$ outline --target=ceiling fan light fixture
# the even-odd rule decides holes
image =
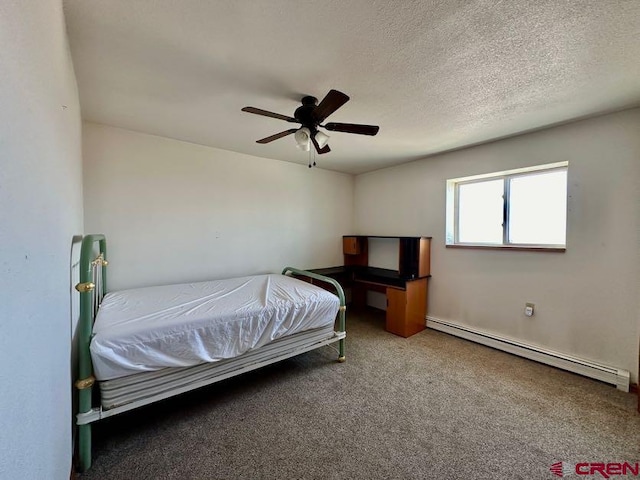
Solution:
[[[318,144],[319,148],[322,148],[326,146],[330,137],[323,132],[319,131],[317,131],[315,137],[316,141]]]
[[[309,151],[311,146],[311,133],[308,127],[303,127],[296,131],[294,137],[298,148],[304,151]]]
[[[293,117],[253,107],[245,107],[240,110],[249,113],[269,117],[300,124],[300,128],[292,128],[258,140],[257,143],[266,144],[292,134],[299,149],[306,152],[316,152],[320,155],[330,153],[331,149],[328,144],[329,136],[324,132],[319,131],[318,127],[331,131],[372,136],[378,134],[379,126],[371,125],[333,122],[323,123],[327,117],[331,115],[349,100],[349,96],[332,88],[319,103],[315,97],[307,96],[301,99],[302,105],[295,110]]]

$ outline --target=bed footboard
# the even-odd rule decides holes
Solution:
[[[345,318],[346,314],[346,304],[345,295],[342,286],[335,279],[312,272],[291,267],[287,267],[283,269],[282,274],[285,275],[302,276],[318,280],[333,286],[335,292],[339,299],[340,303],[338,322],[338,331],[342,333],[346,332],[346,322]],[[345,340],[343,337],[339,342],[339,354],[338,361],[343,363],[346,359],[345,352]]]

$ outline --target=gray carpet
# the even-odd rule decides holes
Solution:
[[[601,383],[430,330],[405,339],[384,332],[384,312],[348,312],[347,363],[337,364],[335,351],[325,348],[149,407],[103,421],[94,426],[94,465],[81,479],[491,479],[553,479],[549,467],[556,461],[576,462],[640,461],[640,415],[636,410],[637,397]]]

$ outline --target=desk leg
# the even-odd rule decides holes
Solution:
[[[352,297],[352,302],[353,306],[360,308],[366,306],[367,302],[367,290],[364,286],[354,282],[351,287]]]
[[[404,337],[408,337],[425,329],[426,322],[425,317],[427,306],[427,279],[420,279],[413,281],[407,282],[405,290],[391,288],[387,288],[387,299],[386,330],[397,335]]]

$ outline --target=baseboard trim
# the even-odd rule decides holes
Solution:
[[[497,349],[532,360],[549,365],[614,385],[620,390],[629,393],[630,381],[629,371],[597,363],[590,360],[580,358],[500,336],[471,327],[461,325],[427,315],[427,327],[439,331],[456,336]]]

